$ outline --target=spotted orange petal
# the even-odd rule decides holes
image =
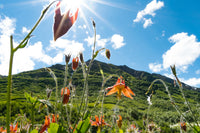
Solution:
[[[113,87],[106,95],[110,95],[117,92],[118,91],[117,87]]]
[[[123,89],[122,91],[123,95],[132,99],[133,99],[133,96],[132,98],[128,90],[127,89]]]
[[[129,92],[130,93],[134,96],[135,96],[135,94],[127,85],[126,88]]]

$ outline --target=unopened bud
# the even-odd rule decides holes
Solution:
[[[83,55],[82,51],[79,56],[80,56],[80,59],[81,63],[84,63]]]
[[[67,65],[70,60],[71,56],[70,54],[69,54],[67,55],[65,55],[65,61]]]
[[[173,75],[176,76],[176,69],[175,65],[171,66],[170,65]]]
[[[110,59],[111,53],[110,55],[110,50],[108,49],[106,49],[105,53],[107,58]]]

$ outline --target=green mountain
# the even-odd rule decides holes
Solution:
[[[174,108],[163,85],[160,83],[156,83],[153,87],[153,95],[151,99],[152,105],[148,112],[148,105],[146,92],[152,81],[156,79],[162,79],[167,85],[171,94],[173,99],[183,112],[187,111],[188,109],[184,103],[184,100],[178,87],[179,86],[174,87],[174,81],[171,79],[161,75],[155,73],[151,74],[143,71],[139,71],[132,69],[125,65],[121,66],[117,66],[112,64],[108,64],[94,60],[89,76],[88,82],[89,88],[89,107],[92,108],[98,96],[101,89],[102,83],[102,76],[100,72],[100,68],[102,69],[105,77],[107,77],[112,74],[116,74],[123,77],[127,86],[129,86],[136,95],[133,100],[123,96],[119,103],[116,97],[116,93],[110,96],[106,96],[104,100],[104,110],[107,115],[112,115],[113,111],[123,115],[127,119],[134,121],[138,121],[141,126],[142,122],[142,119],[146,117],[149,113],[149,118],[153,121],[160,124],[162,126],[169,125],[180,121],[180,117]],[[12,105],[13,113],[12,111],[13,120],[17,113],[26,113],[29,117],[29,110],[26,108],[28,107],[25,103],[24,92],[28,92],[40,98],[44,98],[46,94],[46,88],[55,88],[55,84],[54,80],[48,72],[43,68],[41,69],[19,73],[20,74],[13,75]],[[75,72],[72,71],[70,63],[69,68],[69,72],[68,79],[72,80],[72,84],[76,86],[77,104],[82,91],[84,85],[84,81],[81,67],[80,64],[78,68]],[[191,106],[195,113],[197,111],[196,107],[200,99],[200,88],[194,89],[194,88],[183,83],[183,90],[186,98],[191,105]],[[7,77],[3,76],[0,76],[0,95],[1,99],[0,104],[0,125],[1,123],[5,124],[6,104],[6,95]],[[57,64],[50,67],[55,74],[57,78],[58,82],[59,90],[63,87],[65,65]],[[117,77],[113,77],[105,84],[105,88],[114,85],[117,80]],[[36,120],[41,120],[41,115],[36,116]],[[55,95],[53,90],[53,92],[52,97],[56,96]],[[96,109],[96,113],[100,110]],[[51,100],[55,100],[53,97]]]

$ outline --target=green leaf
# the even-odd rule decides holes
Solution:
[[[37,101],[38,103],[37,97],[31,97],[31,95],[26,92],[24,94],[26,99],[28,99],[26,100],[32,104],[36,104]]]
[[[48,133],[57,133],[58,131],[59,125],[56,123],[50,123],[50,128],[48,128]]]
[[[28,43],[28,42],[32,36],[33,35],[31,35],[27,37],[24,43],[19,46],[19,48],[24,48]]]
[[[123,130],[121,129],[119,129],[119,133],[123,133]]]
[[[87,119],[83,121],[79,121],[78,125],[75,131],[73,132],[76,133],[86,133],[89,129],[91,124],[90,123],[90,117],[87,118]]]
[[[102,48],[98,50],[97,50],[93,56],[93,59],[95,59],[100,51],[104,50],[106,48]]]
[[[38,133],[38,130],[35,129],[30,132],[32,133]]]
[[[89,111],[87,111],[84,116],[83,119],[84,120],[85,120],[89,117],[90,119],[91,115]]]
[[[198,126],[194,126],[194,130],[193,128],[194,133],[200,133],[200,127]]]

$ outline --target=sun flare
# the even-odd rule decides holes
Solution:
[[[82,5],[83,5],[85,0],[63,0],[61,1],[65,4],[62,4],[66,6],[64,8],[69,10],[69,9],[73,12],[77,10],[78,7],[80,9]],[[61,8],[62,8],[62,7],[61,6]]]

